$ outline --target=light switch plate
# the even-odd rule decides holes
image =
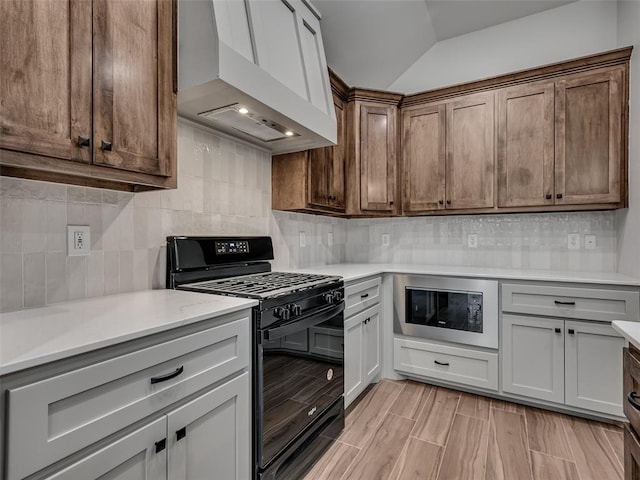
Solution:
[[[68,225],[68,256],[83,256],[90,255],[90,247],[91,243],[90,234],[90,226]]]
[[[579,250],[580,248],[580,234],[572,233],[573,234],[568,234],[568,249],[571,250]]]
[[[387,247],[390,245],[390,234],[386,233],[385,233],[383,234],[382,235],[382,246]]]
[[[587,234],[584,236],[585,248],[586,249],[596,249],[596,235],[591,234]]]

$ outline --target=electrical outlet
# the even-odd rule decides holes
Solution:
[[[478,244],[478,235],[475,233],[471,234],[468,234],[467,241],[468,239],[468,248],[477,248]]]
[[[306,232],[303,231],[299,232],[299,246],[303,248],[306,246],[306,238],[305,233]]]
[[[596,247],[596,235],[591,234],[587,234],[584,236],[585,248],[586,249],[595,249]]]
[[[85,256],[90,254],[90,247],[91,243],[90,236],[90,226],[84,226],[68,225],[68,256]]]
[[[568,249],[571,250],[578,250],[581,248],[580,245],[580,234],[572,233],[574,234],[568,234]]]
[[[385,233],[383,234],[382,235],[382,246],[387,247],[390,245],[390,234],[386,233]]]
[[[333,232],[328,232],[327,238],[327,242],[328,246],[332,246],[334,242],[334,239]]]

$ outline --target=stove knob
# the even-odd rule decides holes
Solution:
[[[334,295],[331,291],[330,293],[325,293],[323,297],[326,303],[330,304],[334,303],[335,299]]]
[[[288,320],[290,317],[290,312],[288,308],[289,307],[278,307],[274,309],[274,316],[277,318],[284,320]]]
[[[302,308],[300,305],[296,304],[292,304],[290,307],[291,314],[294,316],[298,316],[302,314]]]
[[[341,291],[335,291],[334,294],[334,299],[336,303],[342,301],[343,297],[343,295]]]

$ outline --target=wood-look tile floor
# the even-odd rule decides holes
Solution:
[[[361,398],[354,407],[348,410],[343,433],[303,480],[591,480],[623,480],[623,433],[620,427],[415,382],[382,380]]]

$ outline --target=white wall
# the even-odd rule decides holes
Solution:
[[[617,47],[617,6],[615,1],[588,1],[583,0],[499,25],[446,40],[437,43],[389,86],[389,90],[411,93],[433,89],[485,78],[613,49]],[[627,3],[637,3],[633,0]]]
[[[629,142],[629,209],[619,212],[618,228],[619,248],[619,272],[640,277],[640,127],[640,3],[636,0],[620,0],[618,6],[618,42],[620,47],[634,45],[634,52],[632,53],[630,75],[629,131],[630,135]]]

